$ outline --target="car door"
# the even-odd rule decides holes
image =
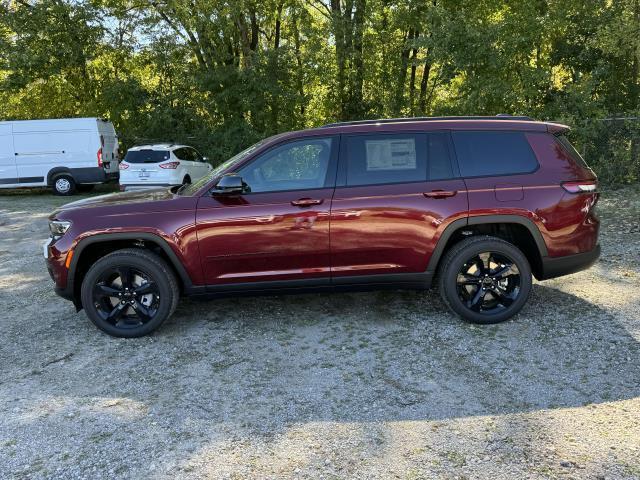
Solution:
[[[338,179],[332,204],[331,219],[332,278],[334,283],[402,281],[403,277],[393,274],[407,274],[404,278],[409,279],[425,272],[431,255],[443,230],[450,221],[467,216],[468,204],[464,182],[459,178],[450,154],[451,146],[448,132],[410,132],[342,135]]]
[[[193,173],[192,178],[194,181],[208,173],[211,169],[211,165],[205,161],[198,151],[193,148],[189,148],[189,154],[193,162]]]
[[[12,127],[10,123],[0,123],[0,185],[4,184],[6,185],[18,183],[18,177],[13,142]]]
[[[250,283],[257,287],[267,283],[271,285],[290,284],[294,286],[309,281],[329,284],[330,268],[329,223],[331,200],[335,184],[338,138],[333,136],[314,136],[278,144],[258,154],[236,172],[247,185],[245,192],[237,194],[208,194],[200,198],[197,211],[197,232],[204,275],[207,283],[214,290],[222,285]]]

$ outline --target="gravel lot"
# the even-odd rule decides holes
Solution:
[[[436,293],[398,292],[305,295],[199,301],[183,300],[173,318],[154,336],[134,340],[118,340],[102,334],[69,303],[55,296],[43,262],[41,245],[47,234],[46,215],[65,200],[45,193],[0,194],[0,477],[5,478],[459,478],[640,478],[640,187],[606,192],[598,207],[603,221],[601,261],[589,271],[535,285],[531,301],[517,318],[504,324],[482,327],[467,324],[446,312]]]

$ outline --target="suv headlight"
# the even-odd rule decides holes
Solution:
[[[60,237],[66,233],[66,231],[71,227],[71,222],[65,221],[54,220],[49,222],[49,228],[51,233],[53,237]]]

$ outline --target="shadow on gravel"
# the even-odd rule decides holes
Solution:
[[[448,315],[434,294],[381,292],[375,293],[219,300],[187,303],[157,337],[152,349],[161,351],[167,337],[186,336],[191,347],[168,354],[165,365],[141,374],[141,380],[158,371],[168,408],[182,407],[192,417],[252,426],[266,433],[283,422],[332,421],[356,422],[441,419],[479,415],[497,415],[548,408],[573,407],[640,396],[640,345],[607,312],[574,296],[537,284],[530,304],[516,320],[505,324],[481,327],[466,324]]]
[[[499,415],[628,399],[640,396],[640,345],[609,313],[590,303],[552,288],[536,285],[528,306],[513,322],[481,327],[467,324],[448,314],[435,293],[389,292],[249,298],[182,302],[172,320],[154,336],[129,341],[112,339],[95,331],[82,314],[73,315],[37,331],[49,351],[29,352],[36,347],[19,337],[5,361],[19,363],[27,351],[37,367],[0,383],[0,395],[9,400],[20,399],[21,410],[7,418],[4,429],[6,439],[30,430],[40,432],[33,440],[34,455],[46,455],[61,429],[73,433],[73,441],[62,441],[68,449],[80,444],[97,453],[126,441],[130,458],[142,468],[151,442],[156,450],[172,444],[173,458],[184,460],[200,448],[211,447],[230,438],[267,439],[286,431],[291,425],[323,422],[362,423],[413,420],[440,420],[481,415]],[[67,351],[74,355],[45,363],[40,361]],[[96,459],[91,455],[72,461],[89,465]]]

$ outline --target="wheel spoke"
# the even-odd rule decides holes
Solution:
[[[157,289],[156,284],[153,282],[148,282],[134,289],[134,293],[138,295],[145,295],[150,293],[154,293]]]
[[[127,307],[127,305],[122,303],[118,303],[112,310],[108,315],[106,319],[109,322],[114,322],[120,318],[124,312]]]
[[[121,281],[123,290],[125,288],[133,289],[132,271],[130,267],[126,266],[117,267],[117,271]]]
[[[471,310],[475,311],[479,311],[481,307],[484,302],[484,298],[486,294],[486,290],[481,289],[483,288],[478,287],[476,292],[472,299],[468,302],[468,306]]]
[[[97,284],[94,289],[94,294],[98,296],[118,297],[122,290],[103,284]]]
[[[504,291],[499,288],[494,288],[490,290],[494,295],[497,301],[506,308],[510,306],[514,302],[517,297],[517,292],[513,292],[510,294]]]
[[[458,274],[457,283],[459,285],[477,285],[480,283],[481,279],[473,275],[468,274],[464,274],[460,273],[462,274]]]
[[[492,277],[501,279],[511,275],[513,275],[517,273],[513,271],[513,264],[508,264],[494,273],[491,274]]]
[[[132,306],[134,310],[142,322],[146,322],[150,320],[151,320],[152,316],[148,308],[139,302],[137,300]]]

